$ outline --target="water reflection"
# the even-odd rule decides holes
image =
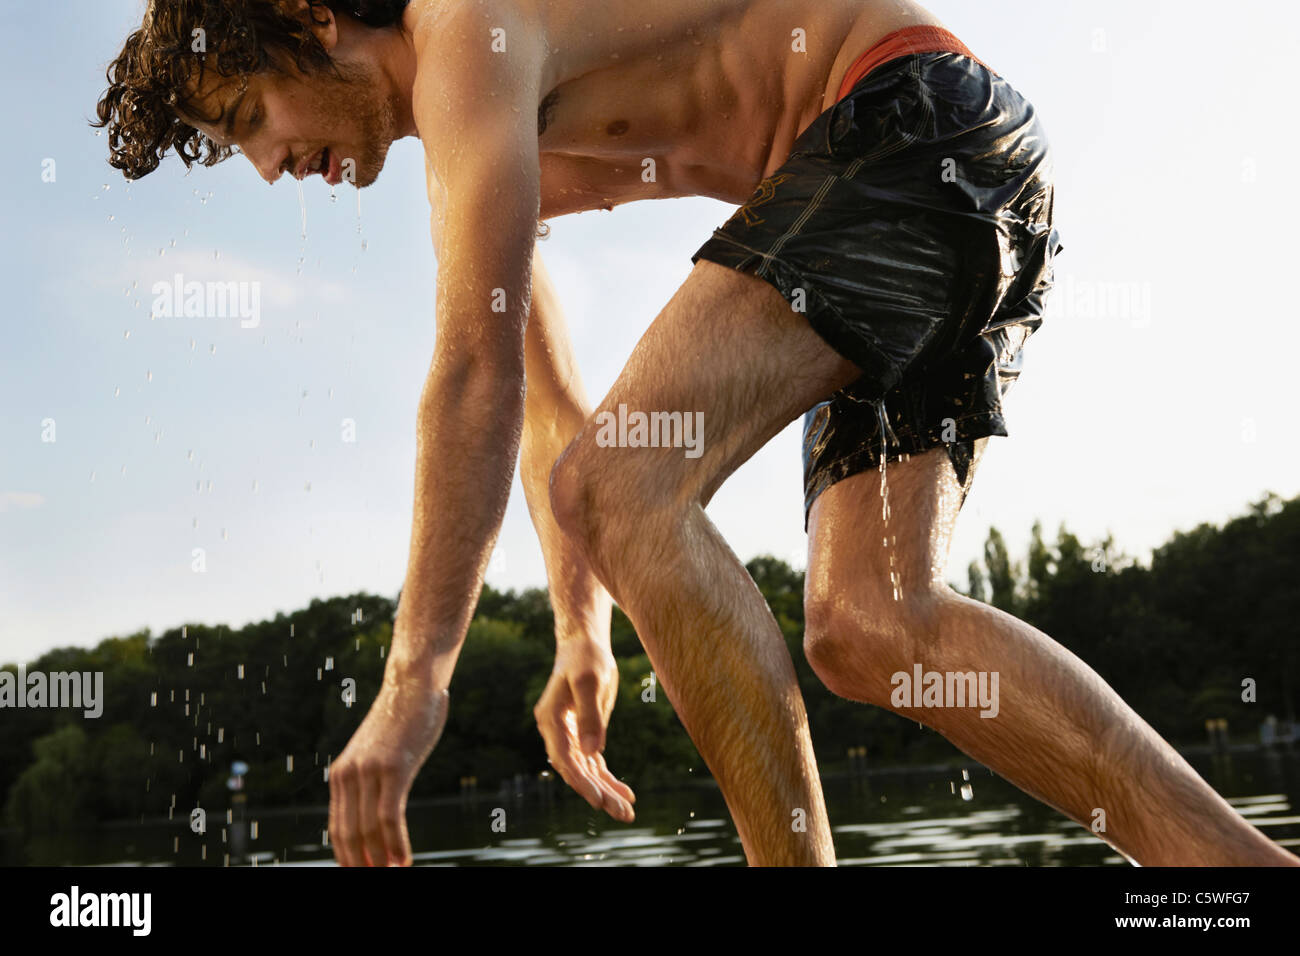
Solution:
[[[914,771],[824,780],[838,862],[843,866],[986,866],[1129,865],[1122,857],[1086,830],[978,766],[931,772]],[[520,799],[512,793],[411,804],[408,815],[416,866],[744,866],[744,854],[718,791],[702,785],[688,790],[641,794],[637,822],[628,828],[596,813],[575,797]],[[105,864],[228,865],[231,848],[217,826],[201,837],[190,832],[187,818],[171,822],[105,826],[89,833],[44,835],[21,842],[13,832],[0,837],[0,862],[8,864]],[[1300,757],[1251,755],[1197,767],[1240,813],[1294,853],[1300,845]],[[244,865],[333,866],[331,850],[322,844],[326,807],[286,811],[261,810]],[[492,830],[504,811],[505,833]]]

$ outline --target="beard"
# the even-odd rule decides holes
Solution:
[[[347,151],[358,155],[340,155],[340,161],[353,160],[355,167],[350,178],[345,171],[344,183],[350,181],[358,189],[371,185],[377,178],[385,163],[389,148],[398,135],[397,111],[392,101],[381,94],[384,86],[376,68],[345,62],[335,62],[339,75],[320,74],[315,84],[320,93],[316,117],[322,129],[345,132],[351,142]],[[339,121],[348,120],[345,128]],[[340,143],[332,148],[344,149]]]

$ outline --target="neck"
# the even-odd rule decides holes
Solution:
[[[396,137],[417,136],[418,132],[414,118],[413,95],[417,63],[413,36],[403,21],[403,28],[372,28],[346,17],[340,17],[337,22],[342,42],[345,35],[378,69],[396,121]]]

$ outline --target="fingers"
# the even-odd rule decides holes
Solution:
[[[627,824],[634,820],[635,815],[631,804],[635,798],[630,789],[616,779],[605,764],[603,755],[599,754],[584,757],[606,796],[604,806],[610,816]]]
[[[376,860],[376,865],[409,866],[411,861],[409,837],[405,817],[405,803],[407,788],[395,770],[385,770],[379,773],[379,784],[375,817],[373,821],[386,855],[386,864]]]
[[[604,796],[595,775],[580,757],[575,741],[561,720],[545,721],[541,727],[543,737],[552,766],[565,782],[595,809],[604,810]]]
[[[572,719],[571,707],[571,692],[567,681],[555,675],[534,709],[534,715],[552,767],[565,783],[596,809],[602,809],[603,799],[595,779],[585,767],[575,759],[576,755],[570,740],[568,721]]]
[[[597,754],[595,760],[603,778],[615,792],[630,804],[634,804],[636,800],[635,795],[631,788],[613,775],[606,765],[603,754]]]
[[[390,796],[387,788],[381,794],[381,803],[380,824],[384,834],[385,843],[388,849],[390,865],[412,866],[411,846],[406,818],[406,798],[409,785],[402,786],[395,776],[391,779],[393,787],[400,786],[400,790]]]
[[[547,688],[534,711],[552,768],[566,783],[595,809],[606,812],[617,821],[630,822],[634,819],[632,804],[636,801],[633,792],[609,771],[599,750],[604,744],[605,719],[598,703],[599,683],[594,677],[590,680],[581,677],[572,681],[556,681]],[[584,735],[590,740],[594,735],[597,745],[594,752],[582,752],[588,748],[578,742]]]
[[[331,840],[334,845],[336,859],[343,866],[365,866],[366,860],[360,825],[361,797],[359,776],[354,765],[342,760],[331,767],[330,781],[331,789]]]
[[[605,719],[599,700],[600,685],[597,676],[593,673],[585,673],[572,681],[572,686],[577,727],[577,734],[582,750],[587,754],[596,754],[603,750],[605,743]]]
[[[328,835],[331,848],[337,863],[342,866],[347,865],[342,847],[340,823],[342,812],[343,797],[335,771],[335,767],[332,763],[326,772],[330,791],[330,799],[328,819]]]
[[[382,773],[371,767],[363,767],[360,773],[361,810],[360,817],[362,841],[368,864],[374,866],[388,866],[388,855],[380,822],[380,800],[382,784]]]

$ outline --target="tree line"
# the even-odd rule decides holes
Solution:
[[[225,808],[232,761],[245,761],[248,796],[256,806],[320,805],[329,802],[323,770],[344,747],[380,686],[397,600],[360,594],[312,602],[307,608],[239,628],[191,624],[153,636],[149,630],[104,640],[95,647],[53,649],[26,666],[27,672],[103,671],[103,717],[90,721],[74,710],[0,709],[0,787],[7,823],[26,831],[88,826],[100,821],[187,814],[196,805]],[[1111,538],[1086,546],[1063,527],[1050,545],[1035,524],[1024,560],[1012,560],[1002,535],[991,527],[982,558],[968,567],[964,594],[1011,612],[1046,632],[1093,667],[1150,725],[1177,745],[1204,741],[1204,721],[1224,717],[1236,737],[1254,736],[1266,715],[1295,720],[1298,668],[1295,634],[1300,613],[1300,500],[1269,495],[1221,527],[1206,524],[1175,535],[1144,564],[1116,552]],[[554,662],[553,618],[545,590],[500,592],[485,586],[458,663],[444,737],[414,784],[412,799],[456,792],[468,776],[489,790],[508,777],[549,769],[532,713]],[[803,657],[803,575],[773,557],[757,557],[746,566],[775,615],[793,657],[821,770],[829,775],[848,765],[847,750],[865,747],[872,765],[938,763],[959,757],[946,739],[890,712],[838,699],[823,687]],[[651,665],[627,617],[615,609],[611,642],[622,680],[605,751],[611,768],[638,790],[695,783],[709,773],[660,688],[651,694]],[[1245,680],[1255,681],[1257,700],[1242,699]]]

